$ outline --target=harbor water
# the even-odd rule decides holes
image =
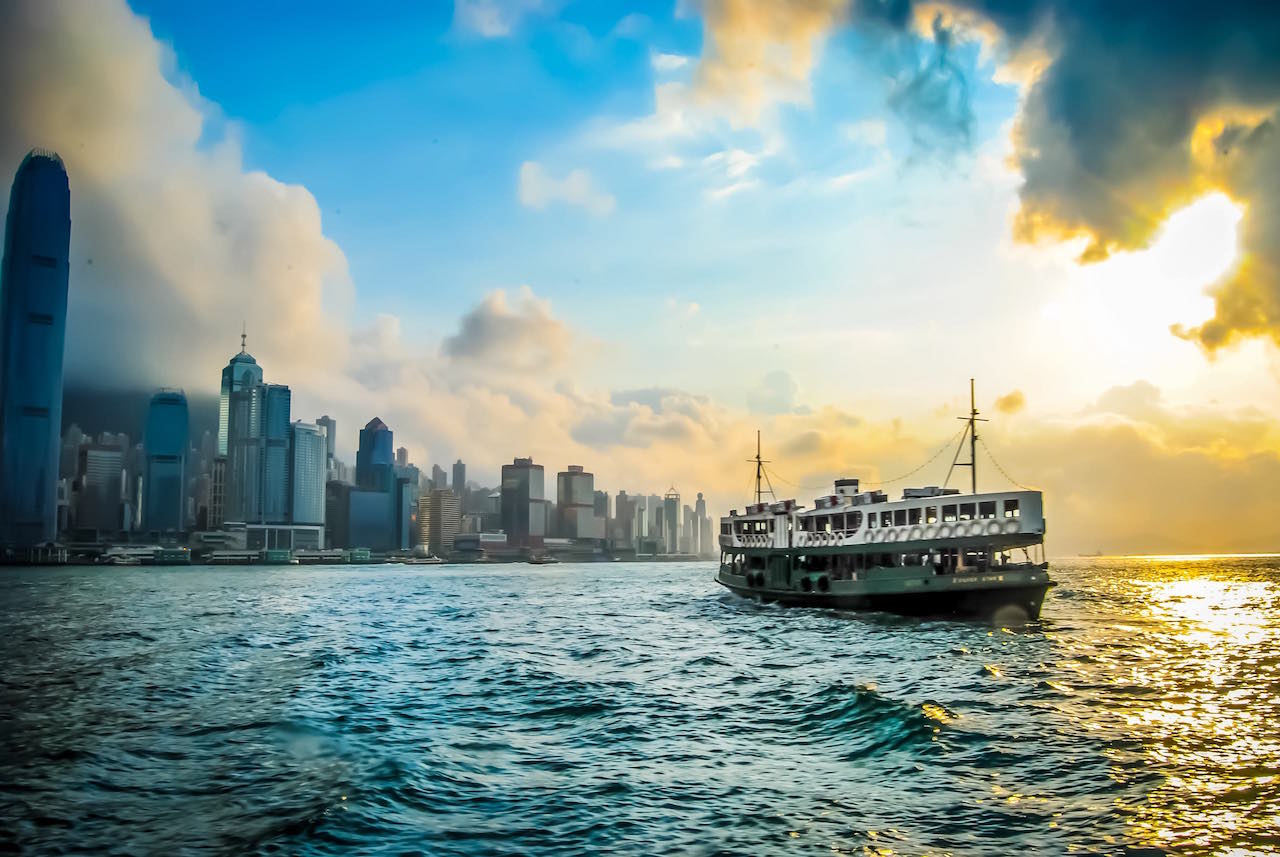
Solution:
[[[0,850],[37,854],[833,854],[1264,854],[1280,847],[1280,558],[1060,559],[1040,622],[1022,628],[765,606],[733,596],[713,584],[713,564],[0,569]]]

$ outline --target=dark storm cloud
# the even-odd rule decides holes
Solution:
[[[1020,238],[1088,236],[1085,261],[1100,259],[1115,250],[1145,246],[1171,210],[1216,187],[1247,206],[1241,228],[1245,255],[1239,270],[1217,285],[1217,316],[1201,328],[1181,333],[1212,349],[1240,335],[1267,335],[1280,341],[1280,161],[1274,129],[1280,97],[1280,3],[1233,0],[1222,2],[1117,2],[1098,0],[950,0],[940,5],[963,26],[967,19],[988,36],[995,34],[998,50],[1015,59],[1034,59],[1041,71],[1031,79],[1015,131],[1016,159],[1025,178],[1016,228]],[[928,128],[925,118],[931,110],[944,129],[957,113],[946,88],[925,78],[902,91],[913,123]],[[874,30],[920,28],[922,11],[909,2],[856,2],[852,18]],[[952,36],[950,26],[933,17],[934,36],[944,57]],[[947,85],[958,86],[963,79],[953,64],[933,67]]]

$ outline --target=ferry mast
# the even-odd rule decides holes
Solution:
[[[776,495],[766,472],[763,465],[770,462],[767,460],[763,460],[761,456],[761,435],[760,430],[757,430],[757,450],[755,458],[749,462],[754,461],[756,466],[755,485],[756,504],[761,503],[763,494],[762,483],[768,486],[767,492],[776,500]]]
[[[976,495],[976,444],[978,439],[976,423],[988,421],[979,417],[979,412],[976,407],[974,379],[970,378],[971,406],[969,416],[957,418],[966,421],[966,427],[958,445],[944,485],[949,483],[952,471],[957,467],[968,467],[971,471],[971,493]],[[959,461],[958,458],[964,445],[965,436],[968,437],[970,452],[970,460],[966,462]]]

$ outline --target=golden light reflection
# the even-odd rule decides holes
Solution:
[[[1263,853],[1251,848],[1258,838],[1280,828],[1280,731],[1275,728],[1274,715],[1280,708],[1280,618],[1275,615],[1280,585],[1263,574],[1250,579],[1221,579],[1198,563],[1183,568],[1181,562],[1157,569],[1170,578],[1140,581],[1146,615],[1134,617],[1134,628],[1118,631],[1114,649],[1089,666],[1093,680],[1111,684],[1107,708],[1113,719],[1100,729],[1121,736],[1106,749],[1114,780],[1130,783],[1159,776],[1141,801],[1117,801],[1117,809],[1128,819],[1134,837],[1145,845],[1195,852]]]

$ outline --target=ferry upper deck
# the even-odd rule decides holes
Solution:
[[[837,480],[834,493],[815,499],[814,509],[806,509],[793,499],[750,505],[740,514],[735,510],[721,520],[720,545],[722,549],[784,550],[834,548],[884,543],[933,543],[961,540],[972,545],[976,540],[997,543],[1006,548],[1042,543],[1045,531],[1042,493],[1028,490],[961,495],[958,490],[933,487],[906,489],[900,500],[892,501],[881,491],[859,492],[857,479]]]

